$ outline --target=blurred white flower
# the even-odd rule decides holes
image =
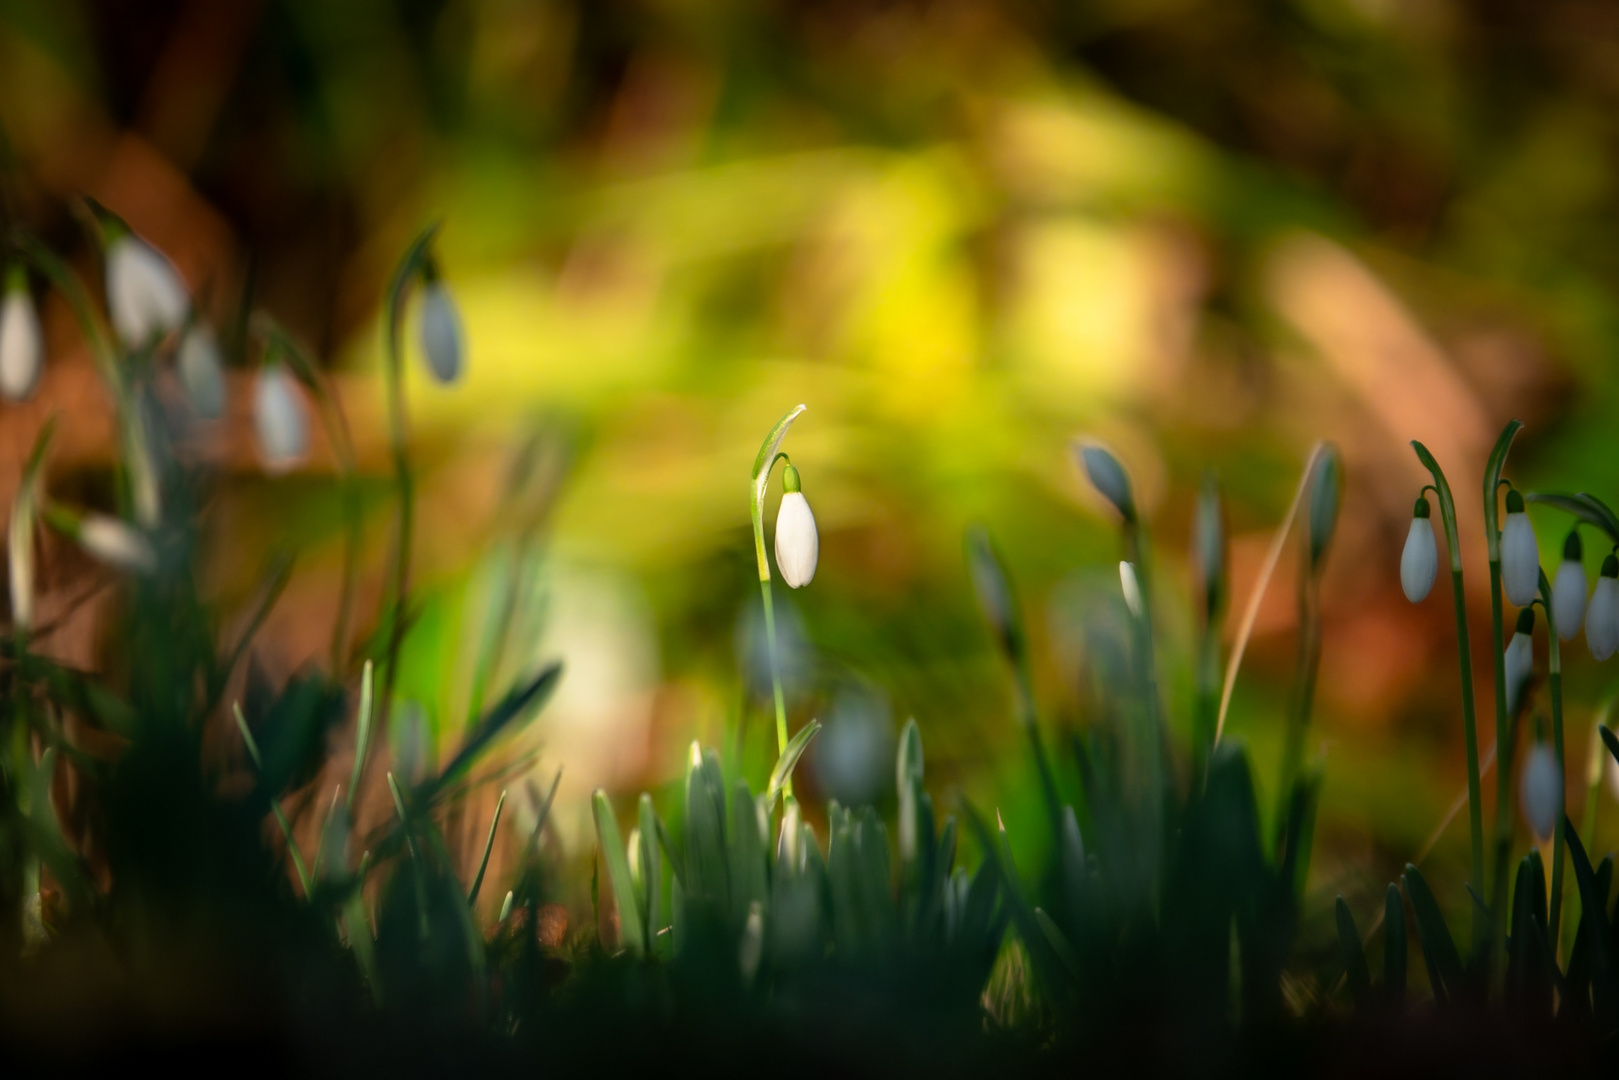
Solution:
[[[1587,581],[1582,560],[1582,546],[1577,530],[1571,530],[1565,542],[1562,562],[1553,581],[1552,594],[1552,609],[1558,635],[1562,640],[1571,640],[1579,633],[1584,617],[1587,599]]]
[[[420,334],[422,347],[433,375],[442,384],[454,383],[459,378],[463,357],[463,335],[460,317],[452,296],[441,281],[433,281],[424,286],[420,316]]]
[[[1126,604],[1132,615],[1139,619],[1144,613],[1143,599],[1135,567],[1129,561],[1121,561],[1119,565],[1121,587]]]
[[[106,253],[106,279],[107,301],[114,328],[126,347],[136,348],[179,328],[184,321],[190,302],[185,286],[173,264],[152,246],[132,234],[124,233],[112,242]]]
[[[1544,743],[1537,743],[1530,752],[1523,771],[1520,794],[1523,813],[1537,842],[1542,844],[1551,838],[1563,808],[1563,776],[1552,748]]]
[[[27,288],[26,277],[17,269],[8,278],[4,299],[0,306],[0,394],[13,401],[26,400],[34,391],[42,369],[44,354],[43,335],[36,309]]]
[[[1586,610],[1585,627],[1587,643],[1593,657],[1599,661],[1605,661],[1619,646],[1619,558],[1610,553],[1604,560],[1599,577]]]
[[[293,376],[283,364],[270,364],[259,369],[255,389],[254,413],[257,436],[265,467],[270,473],[283,473],[301,463],[308,451],[308,422],[303,392]]]
[[[26,630],[32,625],[34,590],[34,571],[35,561],[33,527],[33,494],[25,488],[18,493],[12,504],[8,532],[9,585],[13,623],[18,630]]]
[[[1540,569],[1538,547],[1532,526],[1525,512],[1523,497],[1515,490],[1509,490],[1506,499],[1507,516],[1501,531],[1500,550],[1502,580],[1506,596],[1513,605],[1521,608],[1529,606],[1537,596]]]
[[[89,513],[80,518],[76,540],[84,550],[98,560],[115,568],[148,574],[156,569],[156,555],[147,538],[125,522],[105,515]]]
[[[1534,613],[1532,608],[1525,608],[1519,615],[1515,632],[1505,650],[1504,660],[1506,696],[1509,714],[1516,713],[1521,702],[1521,696],[1532,672],[1533,661],[1532,640]]]
[[[1404,593],[1412,603],[1420,602],[1429,594],[1436,578],[1438,563],[1437,545],[1430,515],[1430,508],[1426,497],[1419,497],[1416,503],[1411,524],[1401,558],[1401,582]]]
[[[182,339],[177,360],[178,374],[187,399],[197,416],[204,419],[217,419],[222,415],[225,403],[225,384],[222,358],[216,336],[205,324],[197,323],[191,326]]]
[[[781,500],[775,531],[775,552],[778,568],[789,587],[797,589],[813,581],[818,559],[818,535],[814,516],[802,492],[799,472],[789,463],[784,470],[784,493]]]

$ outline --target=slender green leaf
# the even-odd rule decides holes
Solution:
[[[1082,972],[1078,958],[1064,934],[1042,908],[1034,907],[1033,916],[1048,943],[1061,962],[1065,971],[1076,984],[1082,981]]]
[[[807,725],[794,735],[780,755],[772,771],[766,795],[768,801],[773,802],[789,781],[796,765],[804,752],[821,729],[820,723],[812,719]]]
[[[1598,1016],[1605,1024],[1613,1020],[1619,1007],[1619,999],[1616,995],[1615,968],[1611,927],[1605,915],[1607,886],[1592,869],[1585,850],[1570,820],[1565,815],[1563,829],[1570,858],[1574,868],[1584,916],[1581,921],[1581,930],[1585,936],[1586,954],[1589,963],[1593,998]]]
[[[1370,979],[1360,935],[1346,901],[1340,894],[1335,903],[1336,922],[1342,960],[1353,1000],[1358,1008],[1365,1008],[1370,998]]]
[[[1425,880],[1414,865],[1408,863],[1403,878],[1416,920],[1418,935],[1436,997],[1443,1002],[1458,996],[1463,986],[1463,970],[1455,944],[1437,903]]]
[[[432,784],[432,790],[438,790],[464,770],[498,737],[516,723],[526,722],[553,692],[562,674],[561,662],[553,662],[529,680],[511,691],[479,721],[469,733],[462,747]]]
[[[499,795],[490,825],[478,870],[467,899],[468,906],[474,905],[479,895],[491,855],[498,826],[507,793],[504,789]]]
[[[621,943],[635,956],[644,955],[646,943],[636,893],[626,858],[626,849],[611,806],[604,791],[598,788],[593,795],[593,807],[597,834],[603,857],[606,863],[616,909],[618,913]]]
[[[374,667],[372,661],[367,660],[364,665],[361,678],[355,754],[347,800],[348,813],[352,819],[355,800],[361,784],[369,742],[374,705]]]
[[[1604,532],[1613,543],[1619,543],[1619,520],[1605,504],[1591,496],[1582,493],[1574,495],[1544,492],[1532,492],[1525,495],[1526,502],[1543,504],[1560,510]]]
[[[658,818],[650,795],[643,792],[638,801],[639,828],[641,837],[642,887],[644,896],[643,919],[649,941],[654,940],[663,929],[661,904],[662,882],[662,861],[660,853],[662,825]]]
[[[728,867],[731,890],[730,901],[733,919],[745,919],[753,903],[763,904],[767,896],[766,840],[760,828],[757,804],[746,781],[740,779],[736,782],[731,803],[731,822]]]

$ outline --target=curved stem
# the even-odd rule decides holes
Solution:
[[[1559,820],[1565,820],[1567,813],[1567,794],[1559,637],[1552,608],[1550,584],[1543,570],[1539,574],[1540,592],[1548,630],[1548,682],[1552,708],[1553,740],[1559,778],[1563,778],[1560,786]],[[1549,938],[1555,949],[1559,942],[1564,874],[1564,829],[1554,829],[1553,860],[1549,914]],[[1509,831],[1511,817],[1506,814]]]
[[[777,454],[773,457],[754,485],[751,512],[760,585],[763,602],[768,657],[773,689],[778,755],[785,752],[788,740],[784,695],[781,680],[776,629],[773,607],[772,580],[764,542],[763,521],[763,494],[776,460],[786,455]],[[793,793],[790,773],[782,789],[789,798]]]
[[[1471,878],[1475,891],[1485,884],[1480,771],[1477,739],[1473,682],[1462,562],[1454,501],[1447,481],[1437,462],[1420,442],[1413,440],[1412,445],[1422,463],[1433,477],[1451,560],[1453,600],[1456,620],[1467,771],[1470,834]],[[1479,917],[1477,906],[1472,906],[1475,943],[1486,932],[1487,926]]]
[[[1497,855],[1490,913],[1490,934],[1484,945],[1489,948],[1502,939],[1512,823],[1511,783],[1513,752],[1506,689],[1499,514],[1499,492],[1503,484],[1511,485],[1500,476],[1513,440],[1523,424],[1515,418],[1505,426],[1490,454],[1482,482],[1482,495],[1489,567],[1492,628],[1491,641],[1497,753]]]

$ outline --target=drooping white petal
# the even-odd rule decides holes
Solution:
[[[1608,659],[1619,645],[1619,579],[1603,576],[1598,579],[1586,611],[1585,626],[1587,642],[1594,659],[1601,661]]]
[[[422,347],[433,375],[442,384],[454,383],[459,378],[463,357],[463,336],[459,313],[452,297],[442,282],[435,281],[426,285],[423,291],[420,321],[420,332]]]
[[[1133,564],[1127,561],[1121,561],[1119,565],[1122,592],[1128,608],[1133,616],[1139,618],[1143,615],[1144,607],[1143,599],[1138,578]]]
[[[1413,516],[1401,560],[1401,581],[1403,590],[1409,601],[1416,603],[1424,599],[1431,590],[1436,577],[1438,562],[1436,539],[1430,518]]]
[[[204,419],[217,419],[222,415],[225,403],[225,385],[222,359],[216,337],[208,327],[199,323],[189,329],[181,342],[177,363],[179,377],[187,399],[197,416]]]
[[[26,400],[34,392],[43,364],[43,335],[35,306],[25,288],[8,289],[0,308],[0,394],[13,401]]]
[[[1537,842],[1543,843],[1550,839],[1563,809],[1563,777],[1552,748],[1540,742],[1530,752],[1524,768],[1520,792],[1521,804],[1524,816]]]
[[[1515,632],[1505,651],[1504,660],[1506,695],[1509,713],[1516,713],[1521,695],[1531,675],[1533,660],[1531,635],[1520,632]]]
[[[78,542],[85,551],[103,563],[122,569],[149,574],[156,566],[156,555],[146,537],[123,521],[100,514],[86,514],[79,523]]]
[[[775,531],[775,553],[778,566],[786,583],[793,588],[804,587],[814,578],[818,557],[818,535],[814,517],[802,492],[789,492],[782,496]]]
[[[1536,538],[1526,512],[1509,513],[1503,526],[1500,543],[1502,581],[1507,598],[1513,605],[1521,608],[1529,606],[1537,596],[1540,565]]]
[[[137,348],[180,327],[189,308],[189,296],[177,270],[167,258],[146,242],[130,234],[125,234],[113,241],[106,253],[107,301],[114,328],[126,348]]]
[[[271,473],[286,472],[300,463],[308,451],[308,423],[303,393],[293,376],[280,363],[260,368],[255,389],[254,414],[258,440],[265,467]]]
[[[1558,635],[1563,640],[1571,640],[1579,633],[1584,617],[1587,599],[1587,582],[1583,565],[1577,561],[1565,559],[1560,565],[1553,582],[1552,597],[1552,607]]]

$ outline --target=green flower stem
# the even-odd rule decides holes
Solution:
[[[1482,481],[1482,500],[1489,567],[1492,628],[1491,644],[1496,726],[1497,767],[1497,854],[1494,883],[1491,892],[1489,937],[1478,944],[1490,947],[1503,939],[1512,827],[1512,781],[1513,747],[1506,695],[1504,618],[1503,613],[1498,491],[1501,485],[1501,473],[1513,440],[1523,424],[1514,418],[1505,426],[1492,449]],[[1545,608],[1550,619],[1549,592]],[[1556,633],[1551,634],[1555,656]],[[1475,880],[1475,888],[1481,888],[1484,882]],[[1551,939],[1556,940],[1555,927]]]
[[[1474,694],[1462,559],[1453,497],[1442,470],[1430,453],[1420,442],[1413,440],[1412,445],[1422,463],[1432,475],[1451,560],[1452,588],[1456,621],[1467,772],[1470,835],[1471,879],[1475,889],[1482,888],[1485,881],[1480,771],[1476,727]],[[1479,918],[1477,907],[1472,906],[1475,943],[1487,930],[1487,925]]]
[[[773,689],[778,755],[784,752],[788,741],[784,694],[781,681],[771,575],[764,542],[762,498],[753,499],[752,521],[765,621],[768,657]],[[782,788],[786,796],[791,797],[793,792],[790,774]],[[768,466],[765,477],[768,482]]]
[[[1282,854],[1284,842],[1290,845],[1296,840],[1285,835],[1304,748],[1304,739],[1310,723],[1321,654],[1320,588],[1318,575],[1308,567],[1303,571],[1298,600],[1300,627],[1294,695],[1279,778],[1276,815],[1274,826],[1275,848],[1278,858]]]
[[[1561,799],[1558,821],[1565,820],[1567,812],[1567,793],[1565,763],[1565,748],[1560,657],[1560,641],[1552,609],[1550,584],[1543,570],[1539,574],[1542,605],[1547,621],[1548,651],[1548,683],[1551,700],[1554,749],[1559,776],[1565,778],[1560,787]],[[1560,943],[1560,933],[1564,870],[1564,829],[1555,827],[1549,914],[1549,936],[1554,945]],[[1510,844],[1511,817],[1510,810],[1501,815],[1506,824],[1503,834]],[[1510,759],[1501,758],[1498,751],[1498,759],[1504,762]]]
[[[398,660],[407,626],[414,509],[414,486],[408,452],[407,410],[405,405],[401,335],[406,294],[412,282],[423,273],[430,257],[430,246],[439,226],[434,224],[421,231],[396,268],[388,291],[385,315],[385,352],[383,368],[387,406],[390,448],[397,492],[397,514],[389,602],[385,609],[390,620],[383,684],[377,707],[378,726],[386,732],[398,673]]]

